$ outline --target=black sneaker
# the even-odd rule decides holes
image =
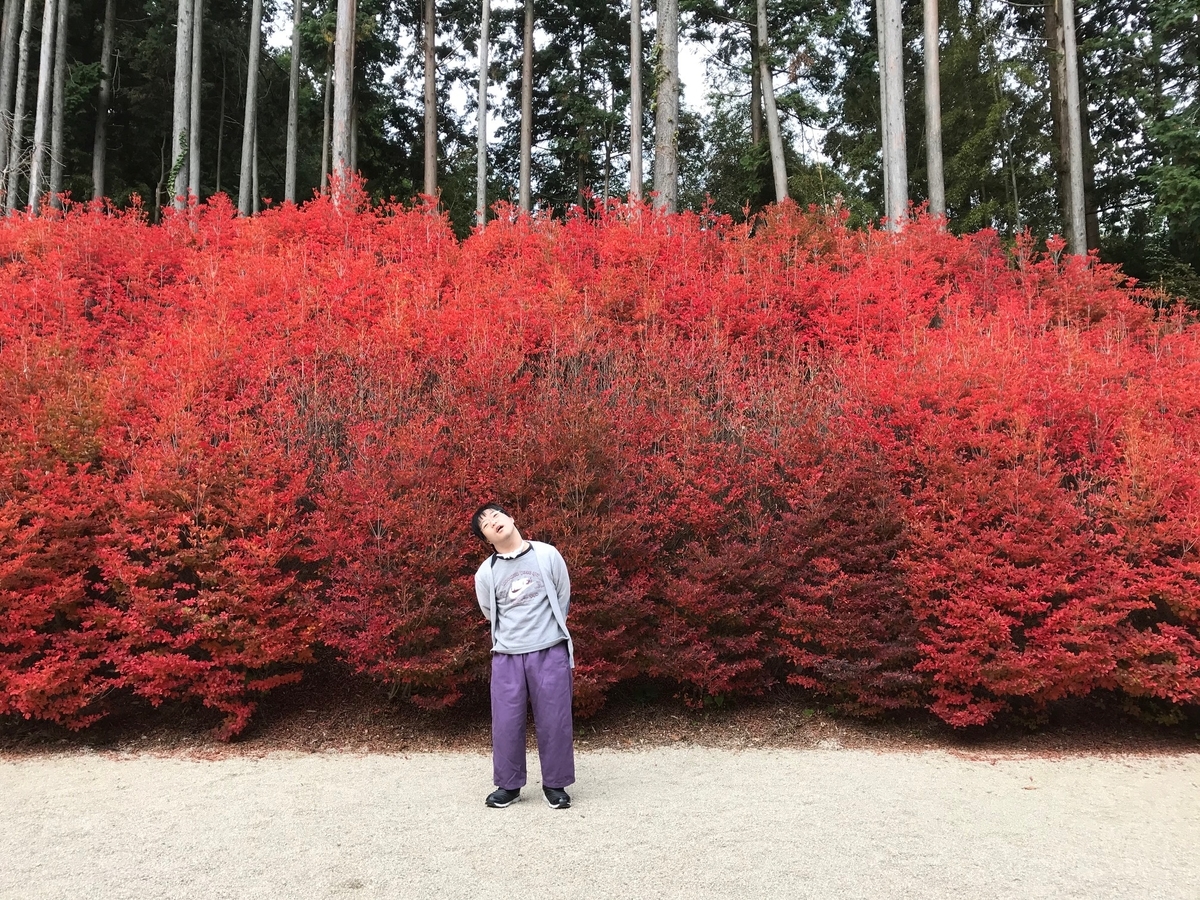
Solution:
[[[543,790],[547,802],[551,808],[558,809],[566,809],[571,807],[571,798],[565,790],[556,788],[544,787]]]
[[[511,790],[502,788],[499,788],[488,795],[485,801],[486,806],[493,808],[504,808],[520,800],[520,789]]]

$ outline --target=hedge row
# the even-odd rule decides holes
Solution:
[[[297,679],[322,647],[426,707],[446,706],[487,675],[487,630],[474,603],[470,577],[484,554],[465,521],[481,499],[504,499],[528,535],[556,542],[572,568],[579,712],[598,710],[611,686],[638,677],[669,679],[690,699],[757,694],[790,681],[857,712],[926,708],[953,725],[983,724],[1015,704],[1037,708],[1100,690],[1187,707],[1200,697],[1200,331],[1177,310],[1155,308],[1112,269],[1020,243],[1006,250],[991,232],[956,238],[923,219],[898,236],[845,229],[841,216],[779,207],[750,225],[626,206],[555,221],[507,214],[461,243],[430,208],[334,209],[322,199],[243,220],[221,198],[155,225],[95,205],[0,225],[0,527],[0,712],[86,727],[124,693],[161,701],[193,698],[224,714],[224,736],[243,729],[263,691]]]

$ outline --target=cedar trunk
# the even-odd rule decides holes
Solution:
[[[352,171],[351,154],[351,118],[353,114],[353,80],[356,16],[356,0],[338,0],[334,55],[332,132],[331,189],[335,204],[341,203],[347,189]]]
[[[320,189],[322,196],[327,192],[329,179],[329,161],[331,138],[331,128],[332,74],[333,70],[331,58],[325,75],[323,93],[323,121],[321,167]]]
[[[11,136],[12,120],[13,81],[15,74],[17,52],[19,0],[5,0],[3,11],[3,24],[0,30],[0,174],[7,170],[9,143]],[[0,193],[4,190],[6,179],[0,175]]]
[[[296,173],[297,163],[299,88],[300,60],[300,30],[302,11],[302,0],[293,0],[293,23],[289,80],[289,98],[287,128],[285,171],[285,201],[294,203],[296,198]]]
[[[25,0],[22,15],[22,24],[20,33],[12,126],[9,145],[5,205],[6,210],[11,212],[16,206],[18,200],[19,178],[22,165],[22,147],[24,140],[25,101],[27,90],[29,45],[31,39],[33,8],[34,0]]]
[[[481,9],[481,27],[479,47],[478,107],[477,132],[477,198],[476,219],[481,228],[486,222],[486,209],[487,193],[486,188],[487,166],[487,112],[488,56],[490,5],[489,0],[482,0]]]
[[[675,213],[678,196],[678,162],[677,158],[679,103],[678,44],[678,0],[659,0],[657,9],[659,57],[659,69],[656,96],[656,134],[654,168],[655,208],[668,213]]]
[[[92,179],[93,183],[93,199],[101,199],[105,194],[105,178],[107,147],[107,132],[108,114],[112,99],[112,64],[115,34],[115,0],[106,0],[101,57],[101,75],[99,88],[97,117],[94,137]]]
[[[425,141],[424,154],[424,193],[431,197],[436,196],[437,188],[437,120],[436,97],[436,0],[426,0],[425,5],[424,34],[424,137]]]
[[[191,111],[190,97],[193,0],[178,0],[172,136],[167,162],[175,174],[174,181],[167,187],[173,192],[175,208],[181,208],[186,204],[189,171],[186,158]]]
[[[877,49],[880,103],[880,115],[881,167],[883,194],[883,208],[885,217],[891,206],[891,187],[889,179],[888,81],[885,62],[884,36],[886,28],[884,0],[876,0]]]
[[[1075,20],[1073,0],[1061,0],[1061,14],[1060,25],[1063,38],[1062,46],[1063,58],[1064,95],[1068,156],[1067,172],[1068,176],[1066,194],[1069,213],[1067,238],[1070,252],[1079,255],[1087,255],[1086,216],[1084,188],[1082,132],[1077,49],[1075,37]]]
[[[524,0],[524,25],[522,69],[521,120],[520,151],[519,197],[520,209],[529,213],[532,207],[531,190],[532,120],[533,38],[534,9],[532,0]]]
[[[630,84],[631,92],[630,125],[631,155],[630,160],[630,195],[633,202],[642,200],[643,174],[642,88],[642,52],[641,9],[640,0],[631,0],[631,29]]]
[[[927,164],[929,215],[943,219],[946,213],[942,145],[941,105],[940,100],[940,57],[938,0],[924,0],[924,32],[925,98]]]
[[[1072,173],[1071,114],[1066,89],[1068,78],[1065,24],[1061,0],[1046,0],[1045,11],[1051,117],[1056,176],[1056,192],[1064,233],[1069,243],[1075,227],[1073,223],[1077,214],[1072,206],[1073,177]],[[1090,248],[1098,247],[1098,230],[1093,197],[1094,165],[1087,128],[1086,106],[1082,87],[1076,74],[1076,90],[1079,96],[1078,108],[1083,199],[1082,216],[1083,244]]]
[[[66,71],[66,44],[68,9],[68,0],[58,0],[56,17],[53,90],[51,124],[49,193],[51,205],[61,209],[61,194],[63,185],[64,167],[64,118]]]
[[[751,43],[750,57],[751,61],[750,84],[750,106],[751,140],[752,144],[757,147],[762,139],[762,102],[761,77],[759,63],[759,41],[757,25],[751,28]]]
[[[773,86],[773,79],[769,63],[768,26],[766,10],[766,0],[757,0],[758,31],[759,41],[759,70],[763,102],[769,141],[776,198],[776,202],[781,202],[788,198],[786,170],[780,127]]]
[[[200,132],[201,110],[203,0],[194,0],[189,109],[188,191],[189,195],[198,199],[200,194]]]
[[[35,113],[33,154],[31,160],[28,202],[31,209],[36,213],[40,205],[47,174],[46,165],[48,161],[53,69],[54,39],[57,6],[55,0],[45,0],[44,4]]]
[[[256,126],[259,59],[261,40],[262,0],[253,0],[251,15],[243,135],[238,197],[239,214],[250,215],[256,202],[251,198],[255,194],[253,182],[254,148]]]
[[[888,200],[886,209],[889,230],[900,230],[907,218],[908,195],[904,99],[902,23],[900,0],[879,0],[883,13],[881,23],[882,77],[886,85],[883,117],[886,122],[885,164]]]

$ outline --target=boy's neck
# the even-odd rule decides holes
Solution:
[[[502,555],[512,554],[520,549],[525,542],[519,531],[514,527],[503,539],[497,542],[493,543],[493,548],[496,553]]]

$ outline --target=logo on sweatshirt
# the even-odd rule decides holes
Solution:
[[[506,582],[502,580],[498,586],[498,594],[502,608],[508,608],[529,604],[546,594],[540,573],[529,571],[518,571]]]

